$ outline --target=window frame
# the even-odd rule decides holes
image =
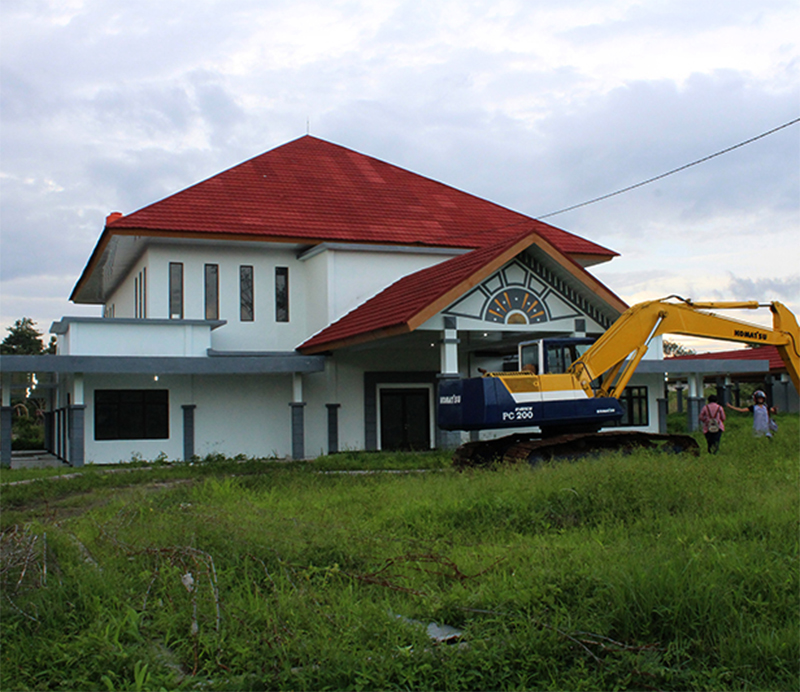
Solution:
[[[170,439],[169,389],[95,389],[94,394],[94,421],[93,432],[95,441],[142,440],[147,439]]]
[[[275,322],[286,323],[290,322],[289,299],[289,268],[284,266],[275,267]]]
[[[240,305],[239,318],[241,322],[251,322],[255,321],[255,294],[254,267],[251,265],[240,265],[239,270],[239,283]]]
[[[169,292],[168,296],[169,304],[169,319],[184,319],[184,266],[182,262],[169,262],[168,286]]]
[[[206,320],[218,320],[220,315],[219,304],[219,265],[208,263],[204,265],[204,312]]]
[[[624,411],[624,415],[617,424],[621,427],[647,427],[649,424],[649,393],[647,385],[634,385],[626,387],[619,399]]]

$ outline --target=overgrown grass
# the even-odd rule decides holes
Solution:
[[[4,523],[9,496],[19,521],[4,530],[0,551],[3,560],[1,689],[513,689],[797,689],[800,684],[798,540],[800,433],[797,416],[784,415],[776,440],[752,439],[746,416],[728,428],[719,456],[684,457],[654,454],[610,455],[582,462],[459,473],[444,469],[441,454],[410,458],[352,454],[303,465],[224,461],[104,474],[92,469],[71,480],[46,480],[2,489]],[[453,644],[437,643],[415,622],[448,624],[463,633]],[[353,468],[413,468],[422,464],[436,473],[378,474],[314,473]],[[67,486],[85,477],[87,485],[77,493],[13,496],[23,488]]]

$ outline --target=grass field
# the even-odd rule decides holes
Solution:
[[[444,455],[343,454],[304,464],[215,459],[196,464],[127,465],[115,473],[90,467],[70,478],[52,478],[53,471],[2,471],[0,689],[153,690],[325,689],[790,690],[800,689],[800,540],[800,420],[784,414],[776,440],[752,439],[746,415],[732,420],[717,456],[611,455],[570,463],[455,473]],[[450,641],[437,641],[425,628],[431,623],[452,628]]]

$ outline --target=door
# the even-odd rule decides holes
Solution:
[[[428,388],[381,388],[380,393],[380,423],[381,441],[380,445],[382,450],[429,450],[431,446],[430,429],[430,397]]]

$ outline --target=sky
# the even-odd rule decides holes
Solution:
[[[5,0],[0,5],[0,328],[28,315],[44,333],[63,315],[101,315],[101,306],[73,305],[67,300],[112,211],[129,213],[304,134],[310,134],[419,173],[536,218],[643,181],[736,144],[800,117],[800,4],[792,0],[372,0]],[[628,193],[545,219],[552,224],[617,251],[622,256],[590,270],[628,304],[675,294],[696,300],[780,300],[800,315],[800,123],[748,145]],[[746,316],[769,325],[769,313]]]

